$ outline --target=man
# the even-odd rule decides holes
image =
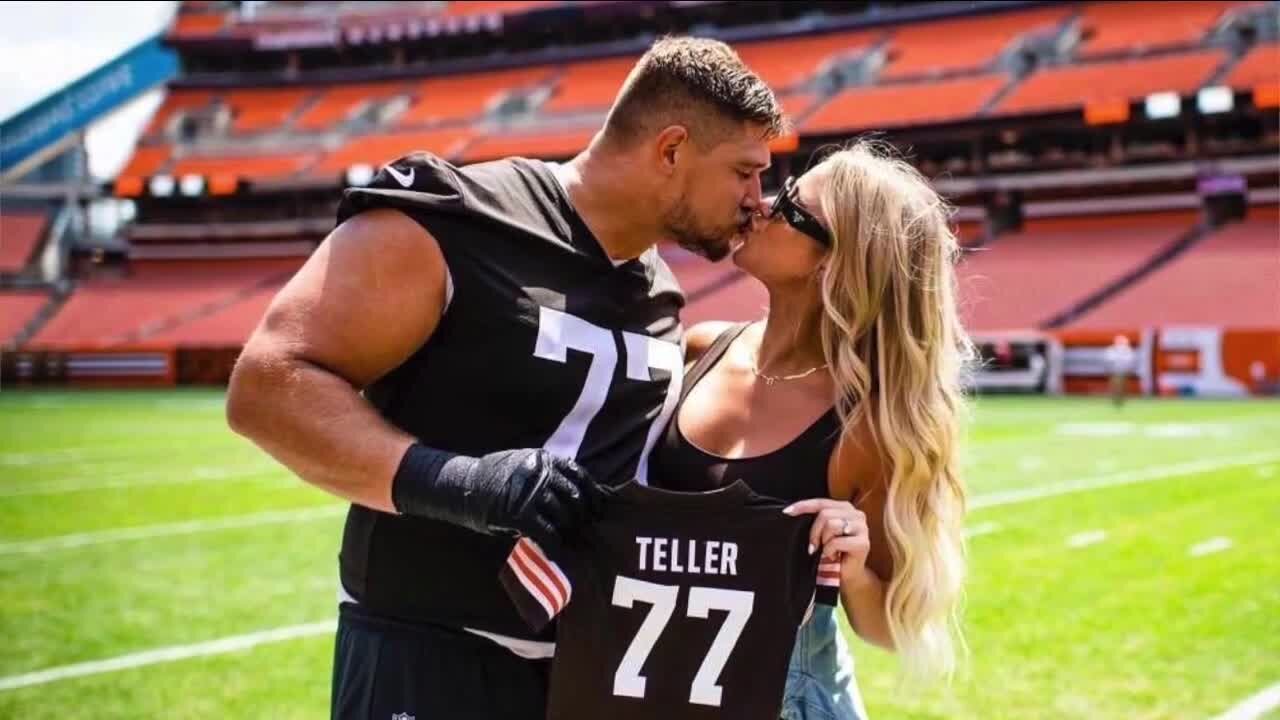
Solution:
[[[645,459],[678,400],[681,364],[680,291],[653,246],[667,237],[713,260],[721,259],[761,203],[760,173],[769,165],[768,141],[782,131],[782,116],[772,92],[722,42],[666,38],[639,59],[590,147],[563,167],[520,158],[456,168],[427,154],[409,155],[382,169],[370,187],[346,191],[335,229],[273,302],[238,361],[228,394],[228,423],[308,482],[351,502],[340,554],[341,591],[331,713],[341,718],[543,718],[552,631],[532,637],[497,580],[517,534],[549,547],[570,541],[598,509],[590,478],[612,485],[646,476]]]
[[[1124,335],[1117,335],[1105,352],[1105,357],[1110,375],[1110,388],[1113,405],[1118,408],[1123,405],[1127,392],[1128,378],[1133,369],[1134,353],[1128,337]]]

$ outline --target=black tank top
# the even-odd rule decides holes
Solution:
[[[834,408],[823,415],[791,442],[769,453],[743,458],[729,459],[707,453],[689,441],[679,429],[680,409],[694,386],[711,370],[750,323],[740,323],[723,332],[692,368],[685,380],[680,402],[650,460],[649,480],[652,485],[666,489],[688,492],[713,490],[741,480],[757,493],[789,502],[818,497],[829,497],[828,462],[838,440],[841,427],[838,415]]]

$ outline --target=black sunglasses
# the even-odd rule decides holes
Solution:
[[[787,178],[781,190],[776,197],[770,210],[770,217],[774,217],[780,213],[787,223],[797,230],[809,236],[827,248],[832,247],[832,239],[829,232],[814,215],[797,203],[798,192],[795,176]]]

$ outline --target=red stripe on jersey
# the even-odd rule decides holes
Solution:
[[[559,598],[543,580],[518,543],[510,555],[508,561],[526,589],[544,608],[548,614],[548,619],[554,618],[560,608]]]
[[[553,584],[553,588],[558,592],[561,599],[557,610],[562,609],[569,601],[571,590],[567,579],[556,565],[548,559],[536,543],[526,538],[521,538],[517,545],[522,546],[537,565],[547,576]]]

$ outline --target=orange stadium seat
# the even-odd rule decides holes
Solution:
[[[129,161],[118,175],[128,177],[146,177],[156,174],[169,162],[172,152],[171,147],[164,145],[138,146]]]
[[[1208,50],[1139,60],[1112,61],[1058,67],[1032,73],[995,108],[997,114],[1059,110],[1080,107],[1091,101],[1136,100],[1158,91],[1174,91],[1185,94],[1193,93],[1209,78],[1225,57],[1222,51]]]
[[[12,291],[0,291],[0,344],[6,343],[22,331],[35,315],[49,300],[49,294],[42,292]]]
[[[471,128],[448,128],[423,132],[357,136],[350,138],[344,146],[324,156],[313,168],[309,174],[313,176],[341,176],[352,165],[363,163],[378,167],[414,151],[426,151],[448,159],[456,156],[475,133]]]
[[[294,124],[296,128],[304,130],[322,130],[327,129],[347,119],[358,106],[366,102],[386,100],[406,90],[407,86],[402,82],[391,82],[336,86],[324,92],[318,100],[298,117]]]
[[[429,78],[414,89],[418,99],[398,118],[397,125],[404,128],[479,117],[494,98],[501,93],[528,87],[540,83],[549,77],[551,69],[546,67],[539,67]]]
[[[1071,11],[1066,6],[1004,13],[976,17],[909,24],[898,29],[892,34],[890,61],[882,77],[888,80],[923,73],[986,67],[1015,39],[1023,33],[1048,28],[1064,21]]]
[[[170,31],[172,35],[185,38],[211,35],[216,33],[226,25],[227,16],[220,13],[181,13],[177,17]]]
[[[1146,213],[1117,216],[1082,217],[1027,220],[1021,231],[1002,235],[981,249],[969,254],[959,268],[962,313],[967,327],[978,330],[1014,330],[1032,328],[1067,309],[1125,273],[1137,267],[1198,223],[1198,214],[1194,211]]]
[[[638,58],[630,57],[614,58],[573,63],[567,67],[564,74],[557,81],[555,93],[540,110],[545,113],[590,111],[606,109],[613,101],[627,76]]]
[[[1080,56],[1085,57],[1114,52],[1127,51],[1135,54],[1159,47],[1196,45],[1225,11],[1239,4],[1229,2],[1180,0],[1176,2],[1146,2],[1142,1],[1094,3],[1084,6],[1080,24],[1087,37],[1076,50]]]
[[[523,13],[535,9],[563,4],[558,0],[512,0],[508,1],[488,0],[460,0],[448,2],[445,8],[445,16],[464,16],[488,13],[509,14]]]
[[[222,347],[243,345],[264,314],[271,301],[289,279],[283,275],[248,292],[233,302],[154,334],[147,336],[146,341],[185,347]],[[295,262],[294,272],[304,262],[300,259]]]
[[[230,155],[190,156],[176,161],[171,172],[175,177],[191,174],[208,176],[227,175],[256,180],[277,179],[293,175],[307,167],[314,159],[316,155],[309,153],[235,156]]]
[[[785,90],[805,81],[816,73],[824,61],[843,54],[850,54],[864,51],[877,41],[879,33],[864,32],[844,32],[805,37],[745,43],[733,47],[745,63],[776,91]]]
[[[187,90],[180,89],[170,91],[159,108],[153,116],[144,134],[150,135],[161,132],[174,114],[206,106],[212,98],[213,93],[203,90]]]
[[[299,258],[274,258],[270,259],[137,261],[131,264],[128,278],[85,281],[54,316],[30,341],[29,346],[54,347],[104,346],[135,339],[147,329],[176,321],[207,309],[218,308],[251,292],[261,284],[282,281],[296,271],[300,263]]]
[[[573,156],[588,145],[598,128],[553,131],[540,134],[530,133],[486,136],[478,139],[467,147],[460,161],[466,163],[497,159],[512,155],[553,159]]]
[[[1280,42],[1255,47],[1236,64],[1227,75],[1222,84],[1235,88],[1247,89],[1256,87],[1260,85],[1280,83]]]
[[[973,116],[1009,79],[1003,75],[985,75],[938,82],[859,87],[846,90],[825,104],[803,123],[803,132],[815,134],[963,119]]]
[[[232,108],[234,118],[231,129],[236,132],[250,132],[279,129],[285,125],[290,116],[304,100],[316,91],[312,88],[293,88],[285,89],[263,88],[254,88],[231,91],[224,96],[223,102]]]
[[[1275,206],[1251,208],[1246,221],[1220,228],[1166,265],[1077,320],[1072,327],[1098,328],[1139,326],[1151,324],[1200,324],[1246,328],[1280,328],[1280,257],[1277,250],[1277,239],[1280,217]]]
[[[16,273],[22,270],[30,259],[36,247],[44,236],[49,220],[47,213],[37,212],[19,212],[7,211],[0,214],[0,272]]]

